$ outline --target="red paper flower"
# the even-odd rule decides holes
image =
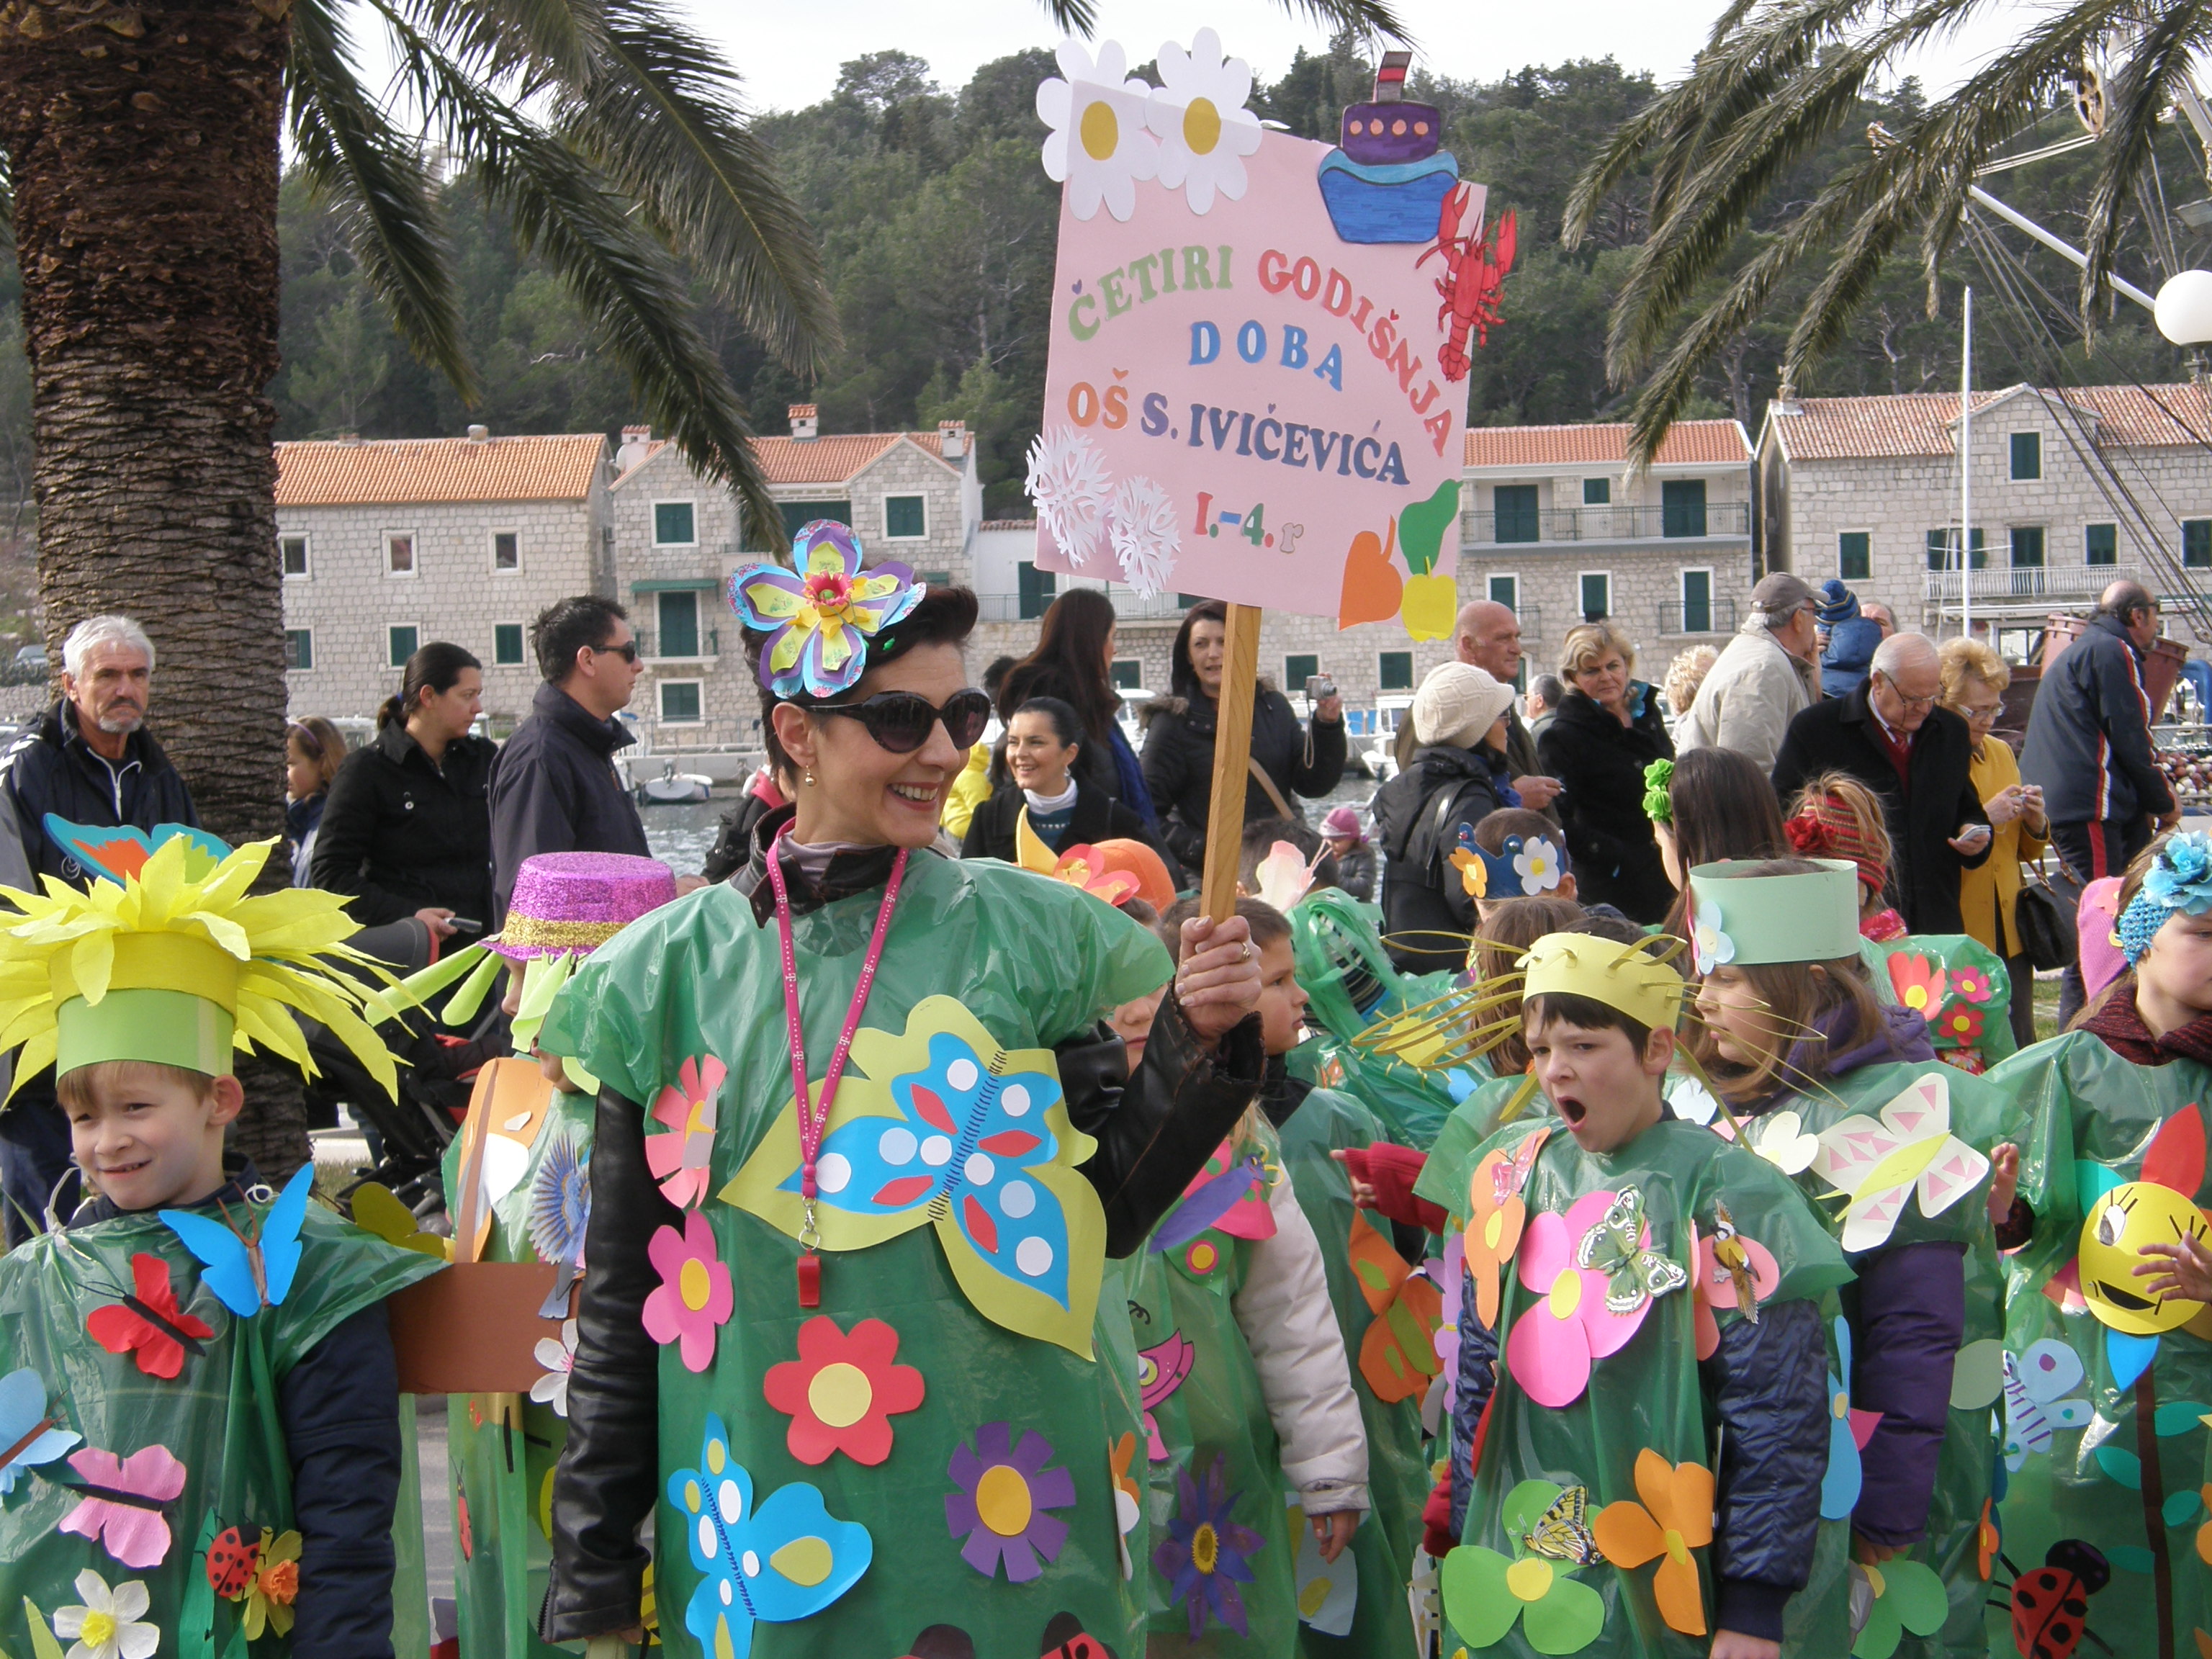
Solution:
[[[1899,1005],[1933,1018],[1944,994],[1946,975],[1939,963],[1932,963],[1925,954],[1893,954],[1887,960],[1888,973]]]
[[[1983,1012],[1975,1008],[1953,1005],[1945,1007],[1936,1023],[1937,1036],[1961,1046],[1969,1045],[1978,1040],[1984,1030]]]
[[[900,1338],[890,1324],[870,1317],[845,1333],[825,1314],[808,1321],[798,1332],[799,1359],[770,1366],[763,1389],[769,1405],[791,1418],[786,1440],[791,1455],[800,1462],[818,1466],[839,1450],[862,1465],[878,1466],[889,1457],[894,1438],[888,1414],[912,1412],[923,1404],[924,1380],[917,1368],[894,1363]]]

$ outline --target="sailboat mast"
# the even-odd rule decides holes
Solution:
[[[1962,637],[1972,636],[1971,572],[1972,497],[1970,434],[1972,366],[1972,289],[1968,285],[1963,291],[1960,437],[1959,443],[1961,531],[1959,544]]]

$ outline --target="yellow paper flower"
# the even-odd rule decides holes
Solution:
[[[240,1626],[248,1641],[258,1640],[267,1630],[281,1636],[289,1634],[294,1623],[294,1605],[299,1591],[299,1559],[303,1546],[301,1534],[291,1529],[276,1537],[264,1527],[257,1568],[246,1595]]]

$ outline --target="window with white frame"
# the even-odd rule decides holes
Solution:
[[[884,499],[885,536],[887,539],[920,539],[927,536],[927,497],[918,495],[887,495]]]
[[[420,647],[420,627],[416,624],[394,624],[387,627],[387,667],[404,668],[409,659]]]
[[[697,544],[696,502],[690,500],[655,501],[653,505],[653,544],[657,546],[693,546]]]
[[[417,534],[411,531],[386,531],[383,537],[386,574],[397,577],[412,577],[417,574]]]
[[[1706,634],[1713,631],[1712,569],[1709,568],[1684,568],[1680,573],[1680,631],[1685,634]]]
[[[1486,578],[1486,597],[1492,602],[1502,605],[1517,612],[1519,608],[1519,576],[1513,574],[1491,574]]]
[[[281,571],[285,578],[307,577],[310,573],[310,538],[306,533],[283,535],[280,537]]]
[[[1587,572],[1579,574],[1577,610],[1580,619],[1585,622],[1601,620],[1611,615],[1611,574],[1607,572]]]
[[[702,682],[697,679],[662,680],[658,686],[659,720],[661,725],[696,725],[702,722]]]
[[[490,539],[492,569],[498,573],[517,572],[520,568],[519,532],[514,530],[499,530],[492,532]]]
[[[1141,659],[1129,658],[1117,658],[1113,660],[1110,672],[1112,683],[1117,690],[1128,690],[1143,689],[1143,663]]]

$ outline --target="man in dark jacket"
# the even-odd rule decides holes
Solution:
[[[1522,661],[1521,625],[1516,612],[1502,603],[1481,599],[1462,606],[1455,622],[1455,657],[1461,663],[1479,668],[1509,687],[1517,682]],[[1535,736],[1518,715],[1509,709],[1505,752],[1513,787],[1528,809],[1543,812],[1556,825],[1561,821],[1553,803],[1560,788],[1559,781],[1542,773]],[[1409,719],[1401,724],[1394,746],[1400,768],[1409,766],[1419,743]],[[1559,698],[1548,699],[1548,712],[1556,714]],[[1559,685],[1555,677],[1540,677]]]
[[[1923,635],[1900,633],[1884,641],[1874,654],[1867,680],[1845,697],[1818,702],[1790,720],[1771,778],[1785,808],[1802,785],[1823,772],[1841,772],[1868,786],[1881,800],[1893,846],[1892,884],[1898,908],[1912,933],[1956,933],[1964,931],[1959,898],[1961,872],[1978,866],[1988,858],[1992,832],[1970,777],[1972,742],[1964,720],[1936,705],[1941,690],[1937,653]]]
[[[623,607],[608,599],[587,595],[561,600],[534,620],[532,641],[544,681],[535,694],[532,713],[507,740],[494,763],[489,786],[495,896],[501,921],[522,862],[538,853],[586,851],[650,856],[641,819],[611,757],[634,740],[613,717],[629,702],[640,672],[637,648]]]
[[[93,878],[45,832],[47,813],[86,827],[152,829],[160,823],[199,825],[189,789],[144,726],[156,653],[141,625],[124,616],[89,617],[75,627],[64,643],[63,700],[18,731],[0,758],[0,791],[12,811],[0,823],[0,876],[30,888],[42,874],[84,888]],[[0,1203],[5,1203],[6,1242],[12,1247],[33,1231],[25,1217],[39,1218],[71,1158],[69,1134],[49,1071],[28,1080],[0,1115]]]
[[[1431,670],[1417,692],[1407,719],[1418,741],[1411,763],[1378,792],[1374,803],[1377,843],[1386,860],[1381,889],[1386,949],[1401,971],[1419,974],[1463,967],[1468,947],[1451,939],[1474,932],[1478,906],[1450,860],[1463,827],[1468,830],[1499,807],[1512,804],[1506,756],[1484,741],[1511,703],[1513,690],[1479,668],[1454,661]]]

